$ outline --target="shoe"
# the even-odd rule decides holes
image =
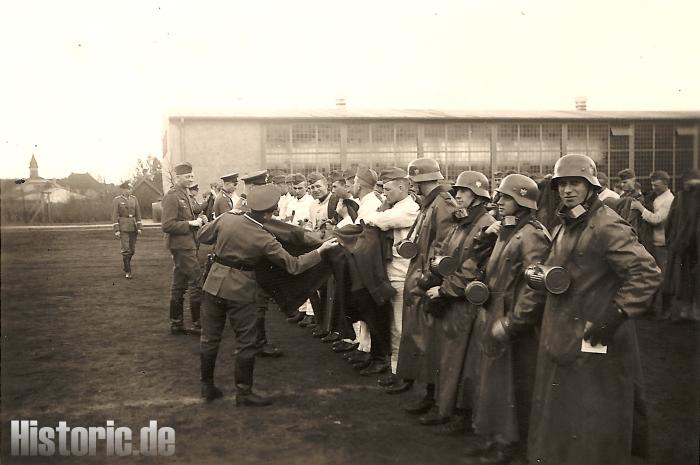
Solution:
[[[487,453],[481,456],[479,460],[483,464],[495,465],[504,464],[509,464],[514,459],[517,452],[517,443],[504,444],[496,443]]]
[[[131,272],[126,272],[125,274],[125,278],[128,279],[132,279],[132,275]]]
[[[186,330],[187,334],[196,336],[200,336],[202,331],[201,330],[201,326],[193,325],[193,326]]]
[[[387,387],[392,385],[398,381],[398,378],[393,374],[389,374],[389,375],[378,379],[377,383],[381,386],[383,387]]]
[[[370,357],[365,358],[367,359],[361,359],[358,361],[354,363],[352,363],[353,368],[356,370],[361,371],[367,368],[371,365],[372,361]]]
[[[314,315],[310,315],[306,314],[298,323],[298,326],[303,328],[306,327],[311,324],[315,324],[315,319]]]
[[[283,356],[283,352],[278,348],[274,345],[269,343],[264,343],[260,348],[258,355],[264,357],[277,358]]]
[[[262,407],[271,405],[273,402],[271,399],[260,396],[251,392],[246,393],[237,393],[235,397],[235,402],[236,406],[243,406]]]
[[[350,362],[351,358],[357,357],[361,352],[356,348],[353,350],[343,354],[343,359],[351,363],[353,362]],[[358,346],[359,348],[359,343]]]
[[[171,326],[170,331],[172,335],[187,335],[188,331],[181,325],[174,325],[176,326]]]
[[[477,437],[476,441],[466,446],[463,450],[463,454],[466,456],[479,456],[488,454],[492,449],[496,447],[496,442],[489,438],[481,436],[483,437]]]
[[[446,423],[442,426],[433,430],[435,432],[438,434],[448,436],[456,436],[465,434],[471,431],[471,428],[467,425],[467,421],[465,416],[457,415],[452,417],[450,421]]]
[[[345,359],[351,364],[353,364],[361,362],[370,361],[371,357],[370,353],[368,352],[356,351],[358,352],[353,353],[353,355]]]
[[[327,336],[331,333],[319,327],[316,327],[311,333],[313,337],[318,338],[322,338]]]
[[[359,347],[359,343],[352,343],[344,341],[343,342],[342,340],[335,343],[334,344],[332,350],[337,353],[342,353],[352,351],[356,349]]]
[[[450,421],[450,417],[440,415],[437,408],[433,407],[428,413],[424,415],[419,418],[419,423],[424,426],[433,426],[446,424]]]
[[[297,324],[304,319],[305,315],[304,313],[298,312],[297,313],[297,314],[291,317],[289,317],[285,320],[289,323],[293,323],[291,324],[297,323]]]
[[[388,367],[386,361],[379,359],[371,360],[370,365],[360,371],[360,375],[365,376],[371,376],[381,374],[387,371]]]
[[[201,388],[201,395],[202,399],[208,402],[223,397],[222,391],[217,388],[213,383],[202,383]]]
[[[326,336],[322,338],[321,337],[321,342],[326,343],[335,342],[341,340],[341,336],[336,332],[331,332]]]
[[[397,394],[405,392],[411,389],[413,385],[413,381],[401,380],[389,386],[384,389],[384,392],[388,394]]]
[[[434,399],[424,397],[419,401],[415,403],[408,405],[404,407],[404,412],[415,415],[421,415],[426,413],[433,407],[435,403]]]

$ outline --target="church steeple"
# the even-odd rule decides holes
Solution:
[[[38,179],[39,177],[38,168],[38,164],[35,158],[34,154],[32,154],[32,156],[29,167],[30,169],[30,179]]]

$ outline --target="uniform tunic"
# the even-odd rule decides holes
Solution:
[[[299,274],[321,262],[320,253],[316,250],[297,257],[290,255],[270,232],[266,231],[261,224],[246,214],[225,213],[217,219],[201,228],[197,238],[204,244],[215,244],[215,252],[218,257],[237,266],[231,267],[215,262],[212,266],[203,287],[205,293],[201,345],[203,352],[216,353],[227,314],[232,321],[237,334],[236,349],[239,357],[252,358],[255,354],[255,342],[258,335],[255,327],[256,313],[256,298],[258,286],[253,269],[254,265],[264,258],[292,274]]]
[[[490,296],[484,308],[480,310],[474,334],[480,339],[482,353],[479,368],[478,383],[474,408],[474,429],[477,434],[500,435],[506,442],[515,442],[523,439],[527,432],[527,422],[530,411],[532,387],[536,365],[537,347],[537,327],[543,310],[545,296],[542,292],[533,290],[525,283],[524,272],[527,266],[543,262],[548,251],[549,239],[545,228],[528,213],[518,218],[516,226],[502,228],[486,267],[485,274]],[[500,318],[506,318],[510,323],[509,339],[506,343],[495,340],[491,334],[493,326]]]
[[[585,353],[580,350],[586,321],[594,321],[616,305],[632,317],[642,314],[660,281],[660,272],[651,256],[639,242],[632,228],[616,213],[596,199],[587,213],[575,220],[565,219],[564,224],[553,231],[553,249],[545,264],[564,266],[570,274],[572,283],[568,291],[560,295],[548,295],[542,325],[528,449],[528,456],[532,463],[551,465],[601,465],[630,463],[632,452],[635,400],[639,400],[641,389],[641,367],[634,323],[628,319],[619,327],[605,354]]]
[[[119,195],[114,198],[112,216],[114,233],[120,232],[121,254],[124,256],[133,256],[135,252],[135,246],[137,234],[142,228],[142,221],[140,207],[138,200],[134,195]]]
[[[402,332],[397,370],[397,375],[405,379],[411,379],[427,383],[435,383],[435,377],[426,353],[435,318],[425,311],[430,304],[427,296],[417,296],[411,292],[417,287],[417,282],[422,273],[429,271],[430,258],[439,255],[454,221],[453,213],[457,209],[457,205],[445,186],[440,185],[424,197],[416,223],[416,227],[411,237],[415,241],[418,248],[418,254],[410,261],[405,281],[404,292],[404,303]]]

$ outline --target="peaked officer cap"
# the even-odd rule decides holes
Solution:
[[[267,184],[250,191],[247,195],[247,206],[253,211],[257,211],[262,212],[274,210],[277,206],[280,198],[279,190],[275,186]]]
[[[240,179],[247,185],[262,185],[266,184],[267,176],[267,170],[262,170],[256,171],[240,177]]]

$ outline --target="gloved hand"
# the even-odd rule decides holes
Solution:
[[[588,329],[584,331],[583,339],[587,341],[594,346],[599,344],[608,345],[612,340],[619,326],[627,320],[628,316],[623,310],[616,306],[610,308],[606,311],[597,319],[592,324]]]

